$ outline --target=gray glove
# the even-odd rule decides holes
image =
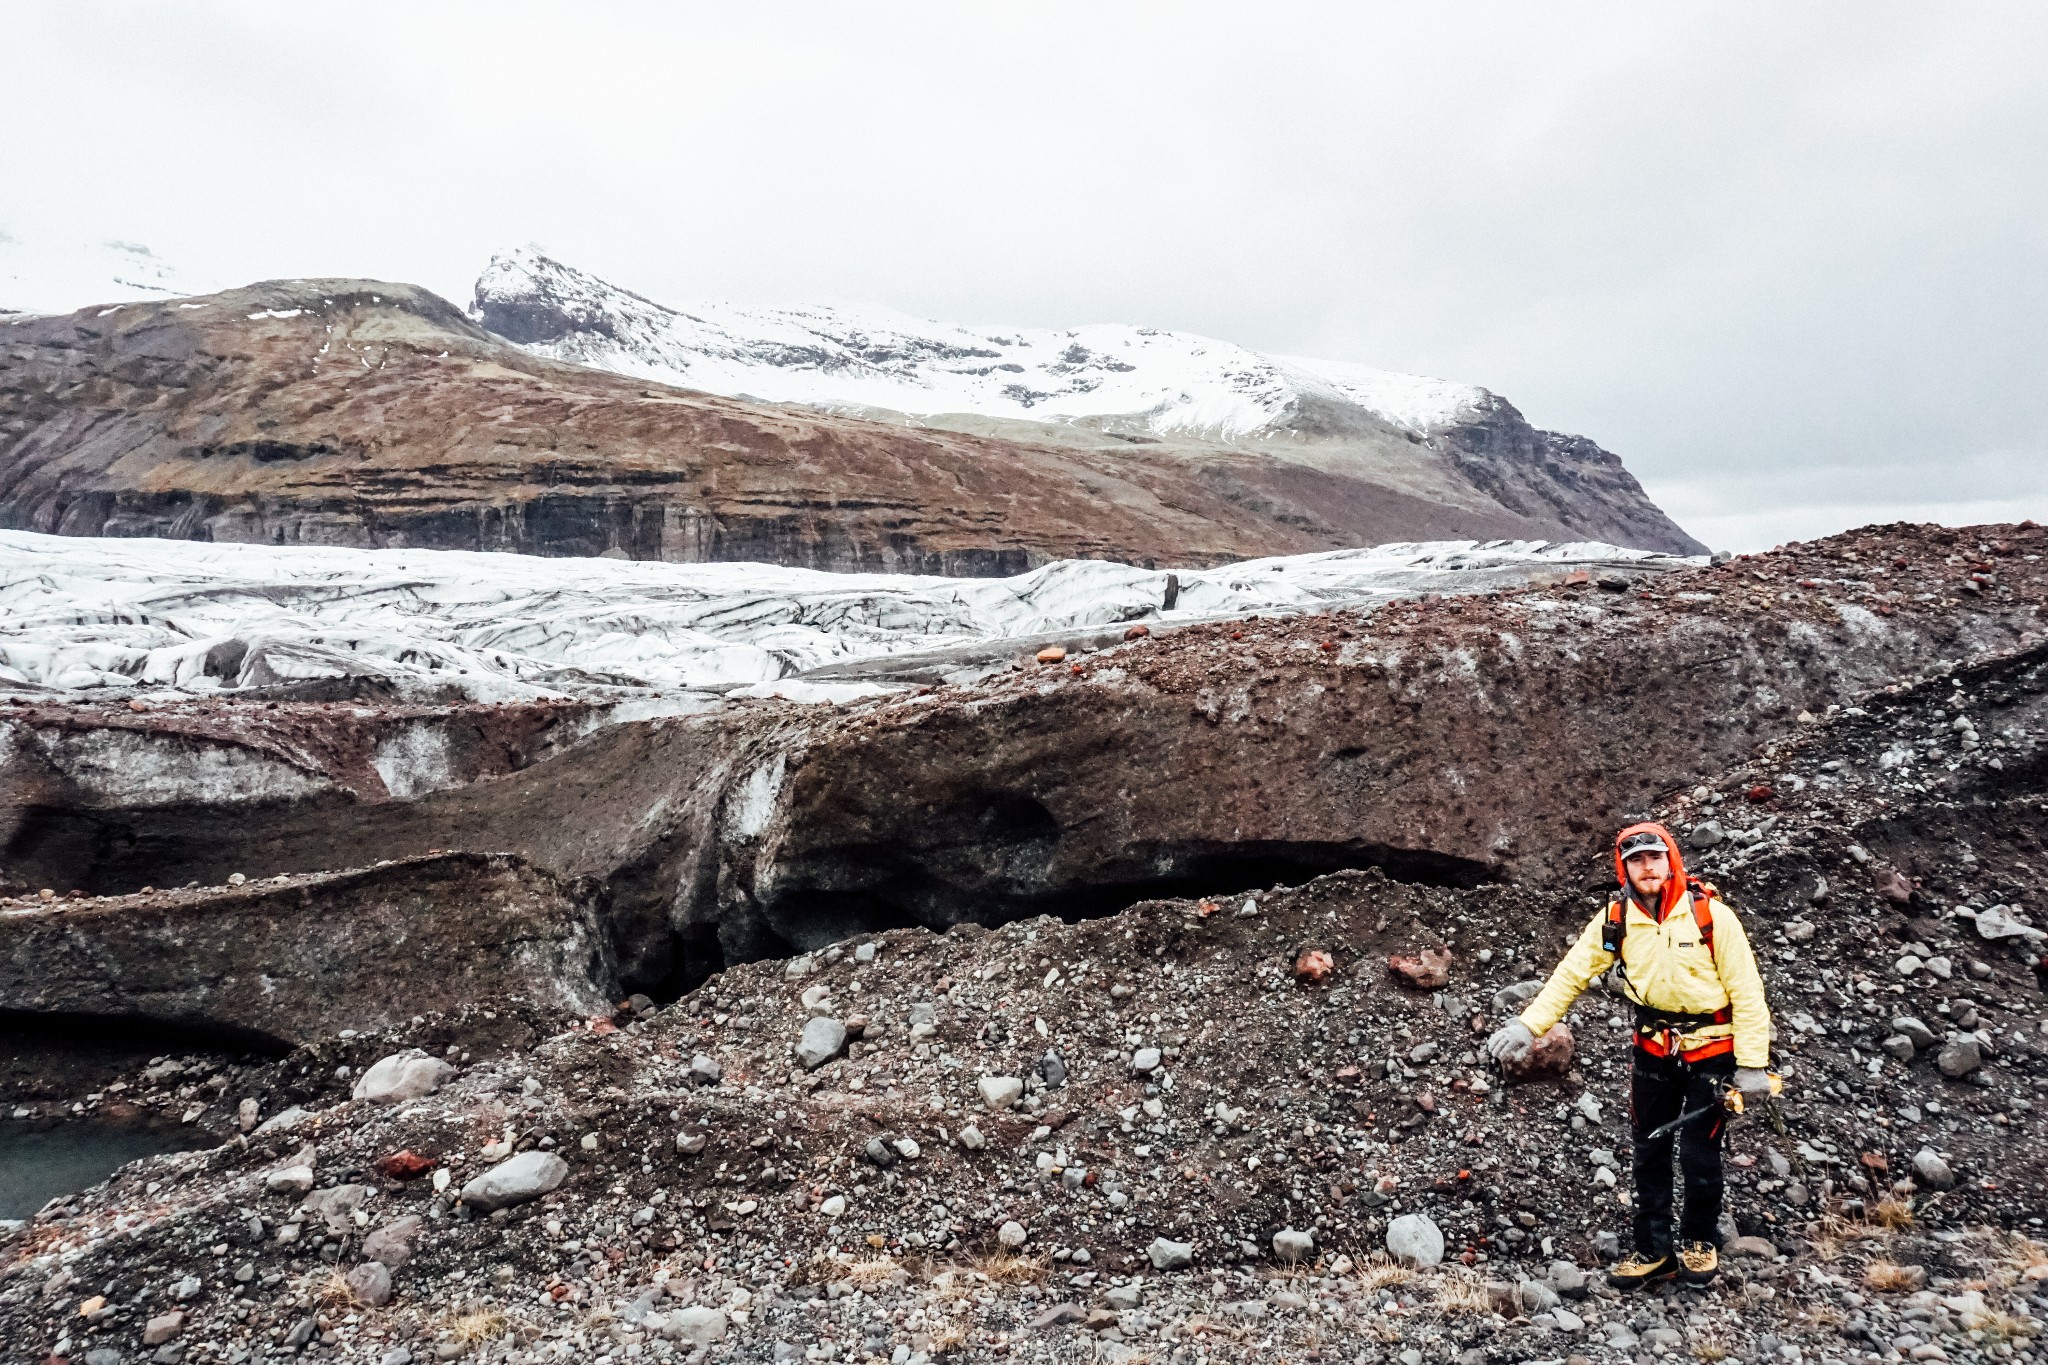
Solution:
[[[1733,1085],[1744,1098],[1750,1100],[1770,1098],[1772,1092],[1768,1070],[1759,1068],[1738,1068],[1733,1077]]]
[[[1532,1031],[1518,1019],[1513,1019],[1490,1036],[1485,1045],[1486,1053],[1496,1061],[1518,1061],[1529,1054],[1535,1041]]]

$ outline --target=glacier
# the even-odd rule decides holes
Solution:
[[[1498,400],[1484,388],[1339,362],[1267,355],[1228,342],[1157,328],[1107,324],[1061,329],[961,327],[876,308],[762,308],[721,302],[668,307],[552,259],[532,247],[497,252],[477,281],[472,313],[485,325],[531,352],[611,372],[721,395],[813,406],[919,415],[970,414],[1042,423],[1114,420],[1155,433],[1233,440],[1287,428],[1305,413],[1347,412],[1405,433],[1429,434],[1481,416]]]
[[[714,705],[729,695],[839,704],[904,686],[888,677],[828,676],[849,664],[969,646],[1032,649],[1040,641],[1145,623],[1158,630],[1197,620],[1371,606],[1423,594],[1483,591],[1580,568],[1651,572],[1701,562],[1596,543],[1439,541],[1241,561],[1218,569],[1172,573],[1108,561],[1068,559],[1005,579],[832,573],[755,563],[678,564],[458,551],[285,546],[128,538],[94,539],[0,530],[0,690],[131,696],[286,688],[338,679],[375,679],[392,697],[510,701],[560,696],[670,709]]]

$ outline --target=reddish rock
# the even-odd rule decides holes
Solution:
[[[1501,1073],[1508,1081],[1518,1083],[1561,1078],[1569,1069],[1575,1052],[1575,1042],[1569,1026],[1560,1022],[1538,1038],[1526,1055],[1514,1060],[1503,1059],[1500,1064]]]
[[[1304,983],[1319,984],[1326,982],[1334,972],[1334,961],[1330,953],[1320,948],[1304,948],[1297,958],[1294,969],[1296,978]]]
[[[1768,785],[1758,784],[1747,789],[1745,793],[1746,798],[1753,803],[1763,803],[1771,800],[1775,795],[1774,789]]]
[[[1874,889],[1885,899],[1901,906],[1910,903],[1913,895],[1913,884],[1897,869],[1886,868],[1874,875]]]
[[[408,1148],[381,1158],[378,1163],[378,1170],[388,1178],[404,1181],[415,1179],[432,1170],[437,1163],[433,1158],[422,1156]]]
[[[1038,651],[1035,657],[1038,662],[1047,664],[1063,662],[1067,656],[1064,648],[1059,646],[1048,646]]]
[[[1130,626],[1123,635],[1124,640],[1130,641],[1148,637],[1151,633],[1147,625],[1141,623]]]
[[[1423,990],[1440,989],[1447,983],[1452,956],[1451,950],[1446,947],[1424,948],[1415,954],[1396,954],[1388,956],[1389,969],[1408,986]]]

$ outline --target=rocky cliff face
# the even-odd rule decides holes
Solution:
[[[1644,531],[1660,514],[1629,527],[1559,512],[1571,499],[1545,501],[1507,475],[1490,475],[1520,507],[1483,490],[1448,451],[1384,429],[1375,445],[1272,447],[972,420],[955,429],[708,396],[534,356],[488,333],[442,300],[410,286],[321,279],[273,283],[192,300],[143,303],[0,323],[0,525],[74,535],[145,536],[287,544],[446,548],[696,562],[759,561],[816,568],[980,575],[1014,573],[1057,558],[1105,558],[1166,567],[1420,538],[1588,539],[1599,523],[1631,543],[1693,549],[1681,534]],[[1482,459],[1521,468],[1530,462],[1512,450]]]

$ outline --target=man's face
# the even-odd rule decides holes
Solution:
[[[1648,898],[1660,894],[1670,877],[1670,865],[1667,851],[1657,850],[1632,853],[1625,860],[1625,867],[1631,884],[1638,894]]]

